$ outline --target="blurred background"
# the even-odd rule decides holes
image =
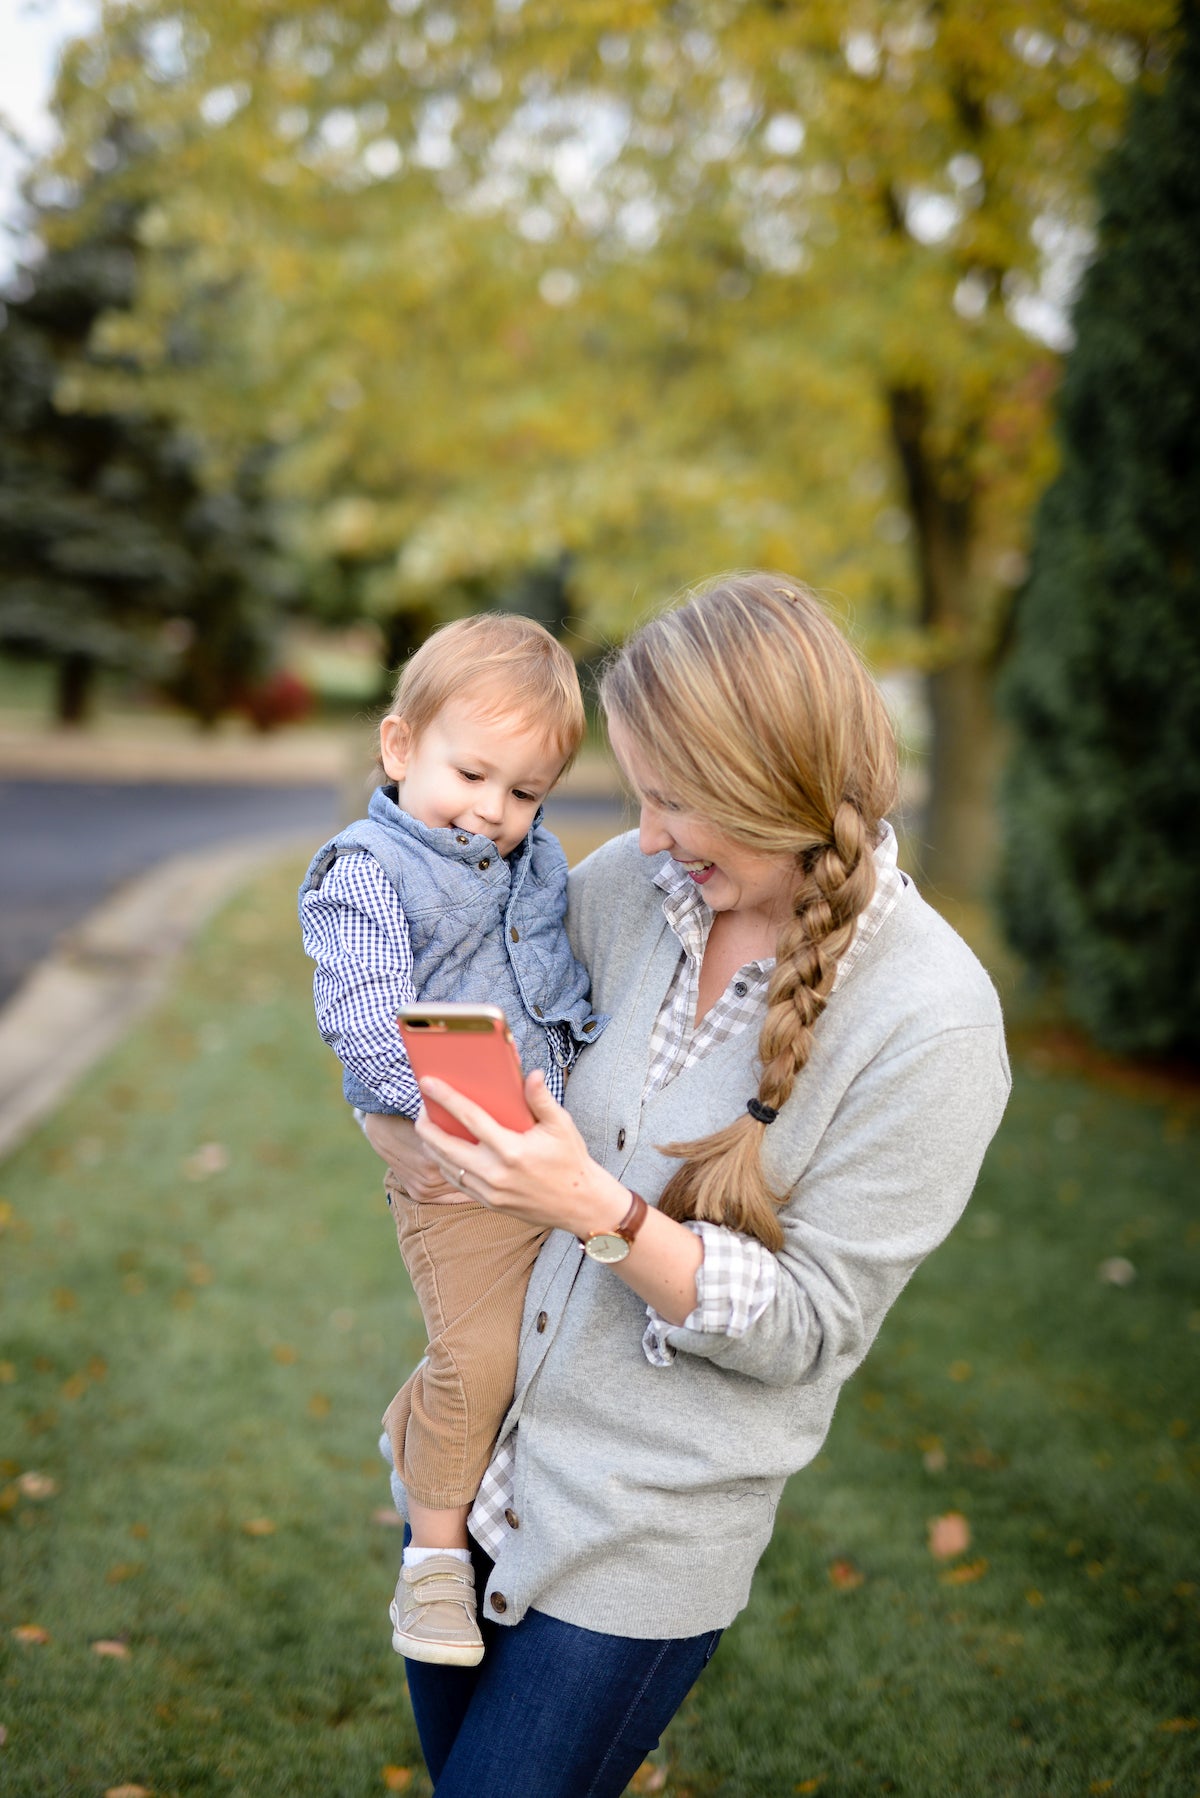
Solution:
[[[287,0],[11,0],[0,28],[0,718],[0,999],[12,998],[66,929],[165,858],[325,835],[361,807],[374,723],[403,657],[438,623],[490,606],[530,612],[564,639],[587,682],[607,649],[675,592],[729,566],[775,566],[818,589],[883,679],[903,740],[903,863],[979,951],[1002,986],[1020,1081],[1080,1080],[996,1149],[1021,1191],[1069,1209],[1085,1187],[1090,1117],[1111,1125],[1112,1229],[1079,1247],[1087,1281],[1111,1295],[1138,1286],[1149,1308],[1126,1343],[1156,1338],[1171,1367],[1194,1366],[1200,1309],[1174,1282],[1199,1245],[1177,1158],[1196,1129],[1200,1019],[1200,20],[1193,0],[1045,0],[980,6],[968,0],[590,0]],[[624,821],[599,724],[551,819],[574,857]],[[1060,1789],[1192,1791],[1186,1715],[1148,1786],[1121,1771]],[[1195,1504],[1193,1426],[1159,1385],[1176,1500]],[[1150,1301],[1150,1242],[1172,1278]],[[1035,1775],[978,1789],[1050,1791]]]

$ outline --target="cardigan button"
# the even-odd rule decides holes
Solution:
[[[493,1610],[499,1614],[504,1614],[507,1609],[507,1601],[505,1597],[502,1593],[496,1592],[491,1595],[490,1602]]]
[[[506,1508],[504,1514],[505,1520],[511,1529],[515,1530],[519,1528],[519,1519],[513,1508]]]
[[[538,1313],[535,1326],[538,1333],[544,1333],[548,1324],[548,1314],[543,1310]]]
[[[517,928],[514,926],[510,928],[510,940],[515,943],[520,940],[519,932]]]
[[[626,1140],[626,1131],[623,1126],[617,1133],[617,1146],[618,1150],[623,1150]]]

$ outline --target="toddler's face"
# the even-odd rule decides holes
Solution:
[[[480,718],[471,703],[452,701],[415,737],[403,719],[390,716],[381,725],[381,759],[389,779],[397,783],[400,807],[431,828],[453,828],[490,838],[501,855],[507,855],[522,842],[541,803],[561,773],[563,757],[536,726],[517,719]]]

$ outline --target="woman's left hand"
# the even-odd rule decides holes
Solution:
[[[542,1228],[563,1228],[583,1236],[620,1218],[628,1204],[628,1192],[591,1158],[575,1123],[549,1092],[541,1072],[526,1076],[525,1094],[535,1125],[525,1132],[512,1131],[497,1123],[486,1111],[442,1080],[428,1078],[419,1082],[423,1096],[438,1103],[479,1139],[474,1144],[449,1134],[433,1123],[423,1107],[416,1125],[417,1134],[433,1156],[448,1181],[469,1196]]]

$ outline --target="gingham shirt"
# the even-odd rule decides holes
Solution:
[[[363,851],[338,856],[318,888],[305,893],[300,911],[304,949],[315,962],[314,997],[319,1032],[345,1066],[388,1109],[415,1120],[422,1100],[397,1028],[397,1009],[419,999],[413,977],[413,955],[409,928],[397,892],[374,858]],[[572,1059],[567,1027],[555,1024],[546,1029],[547,1044],[544,1070],[549,1091],[561,1103],[565,1084],[562,1062]]]
[[[651,1033],[650,1058],[643,1100],[666,1085],[708,1049],[762,1019],[774,958],[751,961],[735,971],[724,992],[698,1023],[694,1023],[701,963],[714,916],[688,873],[668,858],[653,881],[664,894],[663,914],[681,944],[681,954]],[[683,1323],[690,1330],[738,1338],[744,1336],[774,1300],[778,1276],[777,1260],[758,1239],[706,1222],[691,1220],[685,1224],[703,1242],[704,1256],[696,1275],[697,1305]],[[485,1473],[468,1521],[470,1532],[485,1550],[495,1556],[510,1527],[504,1516],[513,1504],[516,1431],[502,1441]],[[904,879],[897,869],[897,842],[891,826],[885,823],[875,852],[876,886],[871,902],[859,918],[851,944],[838,965],[830,997],[898,901]],[[677,1353],[665,1338],[672,1325],[648,1305],[642,1349],[652,1366],[670,1367]]]

